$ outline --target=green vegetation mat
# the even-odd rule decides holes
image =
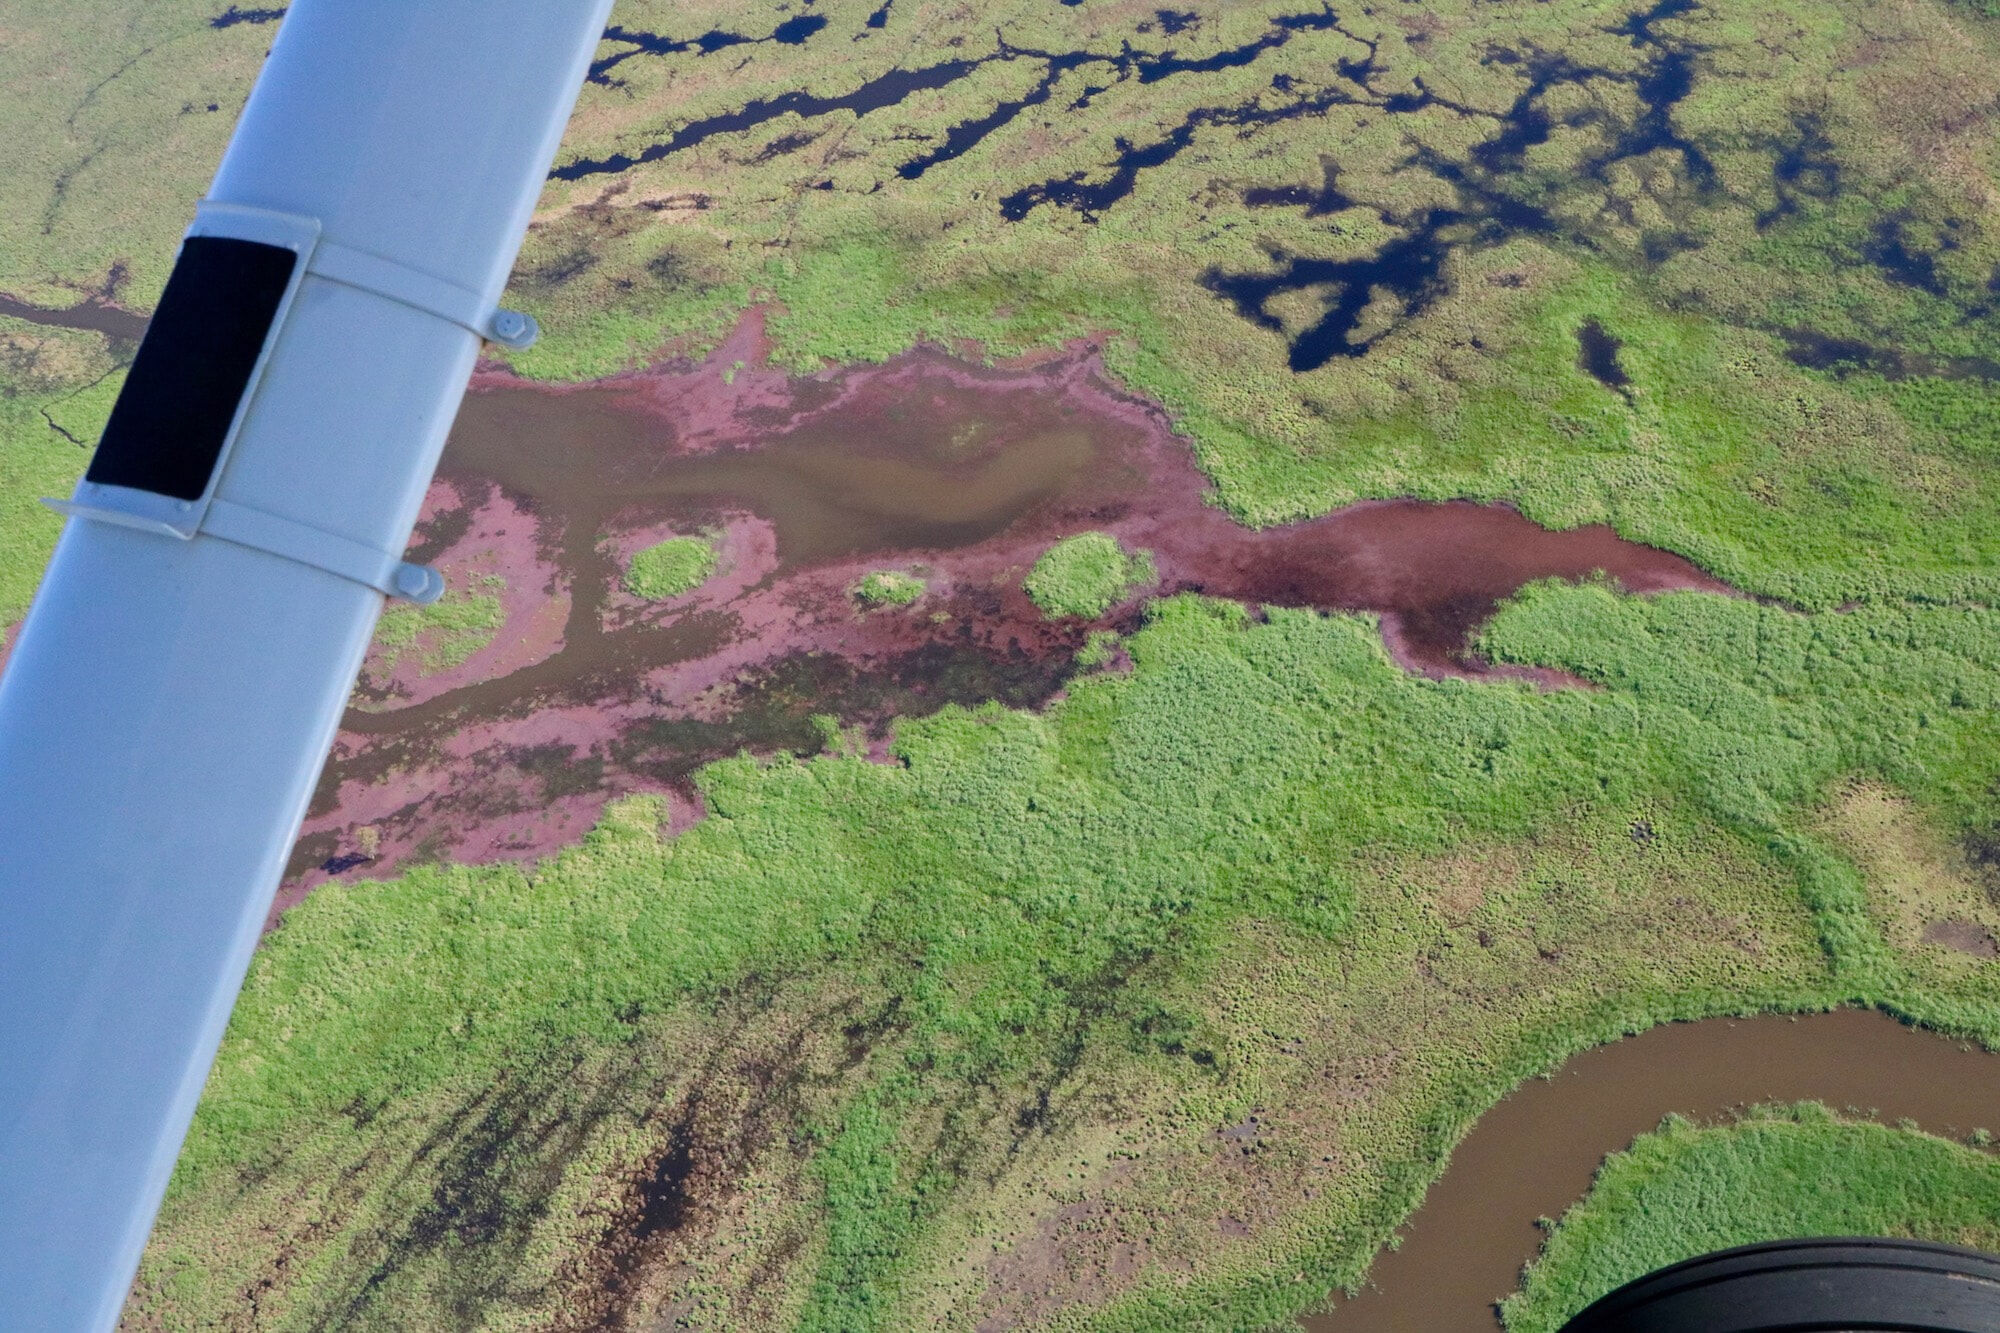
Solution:
[[[699,586],[714,574],[718,565],[718,556],[711,541],[699,536],[678,536],[636,552],[627,566],[623,581],[627,590],[639,597],[657,600],[679,596]]]
[[[461,665],[492,642],[504,622],[499,592],[504,590],[504,579],[494,574],[474,580],[475,592],[450,589],[435,603],[421,606],[398,601],[385,606],[379,618],[371,650],[383,675],[394,672],[402,661],[414,658],[421,674],[432,675]]]
[[[907,606],[919,599],[926,590],[926,583],[922,578],[901,571],[874,571],[863,577],[855,587],[854,595],[867,606]]]
[[[1583,673],[1601,688],[1542,694],[1522,684],[1419,681],[1391,665],[1370,621],[1170,598],[1126,644],[1133,671],[1088,677],[1046,715],[955,710],[899,727],[895,765],[848,757],[718,763],[702,773],[708,819],[666,840],[653,801],[624,804],[581,847],[542,866],[418,870],[385,885],[326,886],[296,909],[258,957],[149,1258],[142,1309],[226,1309],[282,1244],[308,1244],[315,1261],[259,1300],[274,1328],[457,1310],[478,1327],[530,1325],[566,1292],[603,1292],[639,1187],[687,1153],[679,1227],[657,1244],[677,1298],[732,1326],[899,1327],[1005,1299],[1008,1266],[966,1268],[961,1256],[1057,1242],[1047,1207],[1091,1208],[1088,1246],[1131,1245],[1147,1264],[1119,1300],[1059,1320],[1096,1328],[1253,1328],[1356,1278],[1462,1130],[1506,1086],[1575,1050],[1667,1018],[1863,1000],[1992,1040],[2000,1014],[1979,990],[1930,975],[1886,937],[1854,869],[1820,835],[1819,793],[1840,773],[1878,771],[1940,813],[1981,800],[2000,689],[1995,613],[1896,607],[1810,615],[1700,593],[1636,600],[1599,587],[1542,586],[1505,611],[1486,636],[1491,652]],[[1219,1156],[1215,1129],[1256,1114],[1255,1153]],[[1262,1219],[1252,1238],[1217,1246],[1218,1219]],[[788,1262],[797,1282],[757,1277]]]
[[[1909,1129],[1843,1120],[1820,1104],[1757,1108],[1739,1123],[1701,1127],[1676,1116],[1604,1162],[1590,1194],[1561,1218],[1518,1292],[1502,1305],[1510,1333],[1553,1333],[1594,1299],[1656,1268],[1730,1246],[1809,1236],[1865,1235],[1908,1237],[1992,1249],[2000,1246],[2000,1162],[1991,1153]]]
[[[1151,555],[1145,551],[1127,554],[1112,535],[1099,532],[1088,532],[1064,539],[1042,554],[1023,582],[1032,600],[1046,615],[1094,618],[1157,580]]]
[[[1169,414],[1237,519],[1271,525],[1375,496],[1506,500],[1548,527],[1598,523],[1688,556],[1749,595],[1630,598],[1602,586],[1530,588],[1486,629],[1487,654],[1577,675],[1588,688],[1413,679],[1390,664],[1371,621],[1170,598],[1044,714],[954,710],[899,725],[888,764],[851,753],[730,759],[700,774],[707,818],[669,838],[656,801],[621,803],[583,843],[538,866],[437,867],[315,891],[260,950],[131,1302],[134,1328],[584,1328],[673,1319],[730,1329],[1256,1330],[1354,1283],[1468,1125],[1511,1085],[1582,1048],[1669,1018],[1864,1003],[2000,1044],[2000,974],[1978,946],[2000,932],[2000,337],[2000,30],[1984,5],[1933,0],[1436,0],[1422,5],[938,3],[824,0],[808,9],[622,2],[524,248],[511,295],[548,330],[517,371],[570,380],[711,349],[754,305],[779,363],[802,371],[931,344],[1002,358],[1089,339],[1112,379]],[[272,37],[273,10],[19,0],[0,51],[0,291],[53,308],[95,293],[147,310]],[[73,483],[130,353],[102,336],[0,317],[0,625],[22,615],[60,523],[34,502]]]

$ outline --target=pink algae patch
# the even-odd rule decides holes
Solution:
[[[502,577],[505,622],[491,643],[454,669],[424,677],[403,665],[366,683],[338,738],[273,916],[331,875],[382,875],[419,860],[530,859],[577,839],[618,794],[665,791],[675,833],[701,815],[690,776],[701,763],[741,750],[813,752],[822,743],[815,713],[863,728],[871,754],[885,755],[891,720],[955,702],[1039,706],[1063,689],[1091,632],[1135,628],[1143,596],[1190,590],[1260,605],[1375,611],[1394,660],[1428,676],[1490,674],[1464,647],[1496,603],[1533,578],[1608,575],[1632,591],[1726,587],[1676,555],[1621,540],[1605,526],[1550,533],[1503,506],[1382,501],[1255,533],[1230,521],[1161,410],[1115,389],[1084,344],[987,367],[924,349],[882,363],[795,377],[769,366],[755,315],[702,364],[655,368],[585,385],[537,386],[490,370],[475,376],[412,551],[463,578]],[[1055,540],[1091,529],[1152,552],[1161,580],[1093,622],[1045,619],[1020,587],[1029,566]],[[631,554],[669,536],[709,533],[719,549],[717,574],[683,596],[647,603],[619,585]],[[926,592],[909,607],[863,608],[850,592],[867,573],[888,568],[924,578]]]
[[[423,702],[474,682],[495,678],[551,656],[561,648],[568,603],[567,578],[537,551],[537,521],[520,500],[495,492],[477,503],[468,503],[452,482],[433,482],[419,520],[416,542],[425,546],[427,530],[440,530],[441,552],[427,560],[446,577],[450,597],[484,596],[498,598],[502,621],[488,643],[457,665],[430,670],[424,656],[434,645],[421,639],[414,649],[394,653],[377,644],[363,663],[353,707],[373,711]]]

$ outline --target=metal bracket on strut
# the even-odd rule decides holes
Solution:
[[[436,602],[446,589],[442,574],[431,567],[404,561],[376,548],[254,507],[220,499],[211,500],[197,533],[311,566],[374,589],[386,596],[424,605]],[[108,506],[44,498],[43,504],[62,514],[187,539],[177,528]]]
[[[527,313],[501,308],[488,308],[478,295],[460,286],[378,256],[321,238],[305,268],[308,274],[389,299],[461,326],[484,339],[519,351],[534,344],[539,334],[538,323]]]
[[[319,219],[242,206],[204,201],[187,235],[238,239],[293,250],[297,266],[272,319],[263,347],[217,453],[204,492],[191,500],[126,486],[80,481],[72,500],[43,500],[54,511],[188,540],[204,534],[330,572],[397,598],[423,604],[436,601],[446,587],[439,572],[328,531],[214,495],[224,465],[300,282],[308,275],[382,297],[466,329],[481,338],[519,351],[533,345],[540,331],[534,318],[522,312],[488,306],[477,293],[400,263],[323,238]]]

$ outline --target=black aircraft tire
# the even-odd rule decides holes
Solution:
[[[1900,1333],[2000,1333],[2000,1257],[1958,1247],[1904,1240],[1861,1238],[1820,1238],[1749,1245],[1698,1257],[1646,1275],[1598,1299],[1564,1327],[1566,1333],[1856,1333],[1879,1330]]]

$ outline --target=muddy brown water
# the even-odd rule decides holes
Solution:
[[[47,327],[60,327],[103,334],[115,345],[136,346],[143,336],[149,317],[110,303],[99,296],[90,296],[69,307],[55,308],[36,306],[0,292],[0,315]]]
[[[747,413],[743,440],[709,452],[678,450],[674,421],[629,384],[551,394],[531,384],[499,383],[469,396],[446,456],[444,474],[475,487],[490,483],[521,497],[561,532],[560,566],[578,592],[562,671],[584,666],[619,638],[595,628],[598,607],[618,573],[600,538],[619,523],[675,521],[692,528],[744,510],[769,521],[776,533],[778,564],[774,577],[863,555],[885,563],[993,555],[988,544],[1031,562],[1046,541],[1096,527],[1154,552],[1162,577],[1157,593],[1192,589],[1250,604],[1375,611],[1392,620],[1392,645],[1413,667],[1442,674],[1479,670],[1465,653],[1469,633],[1505,598],[1534,578],[1608,575],[1634,591],[1726,587],[1677,555],[1621,539],[1605,525],[1548,531],[1504,506],[1388,500],[1354,505],[1324,518],[1253,533],[1210,504],[1209,488],[1180,441],[1159,439],[1144,416],[1119,411],[1102,382],[1044,383],[1055,392],[1018,393],[1019,373],[990,374],[935,354],[919,353],[841,384],[801,380],[789,405]]]
[[[1599,1163],[1674,1112],[1705,1121],[1757,1102],[1816,1100],[1888,1121],[1906,1118],[1933,1133],[1960,1139],[1979,1128],[2000,1129],[2000,1058],[1868,1011],[1844,1010],[1826,1014],[1669,1024],[1577,1056],[1548,1079],[1530,1080],[1483,1115],[1453,1153],[1447,1169],[1403,1228],[1400,1248],[1379,1253],[1361,1293],[1299,1323],[1308,1333],[1494,1333],[1500,1326],[1494,1302],[1517,1288],[1522,1268],[1539,1250],[1538,1217],[1556,1217],[1585,1194]]]
[[[1550,532],[1506,506],[1388,500],[1358,504],[1312,520],[1252,532],[1230,518],[1161,410],[1113,387],[1088,346],[995,366],[923,349],[877,364],[795,377],[769,366],[754,318],[705,361],[572,386],[538,386],[492,370],[477,376],[450,440],[412,555],[451,568],[477,556],[504,576],[522,618],[547,613],[546,652],[487,655],[399,697],[395,684],[365,694],[345,719],[275,915],[328,874],[386,875],[410,860],[532,858],[578,838],[609,798],[633,791],[681,792],[700,763],[741,750],[814,752],[824,741],[812,718],[830,715],[881,743],[893,720],[956,704],[1044,705],[1075,676],[1077,652],[1095,629],[1135,629],[1146,597],[1192,590],[1248,605],[1376,612],[1391,656],[1409,670],[1435,676],[1491,674],[1468,650],[1469,637],[1500,601],[1534,578],[1607,575],[1633,591],[1728,588],[1679,556],[1620,538],[1604,525]],[[1160,579],[1093,621],[1045,618],[1026,597],[1021,579],[1054,541],[1092,529],[1153,553]],[[738,568],[684,598],[642,607],[619,589],[621,564],[635,544],[693,530],[714,533]],[[912,608],[862,612],[849,591],[871,568],[921,569],[930,591]],[[532,515],[533,539],[481,557],[501,512]],[[534,637],[511,617],[497,639],[518,645]],[[1511,672],[1560,685],[1555,672]]]

